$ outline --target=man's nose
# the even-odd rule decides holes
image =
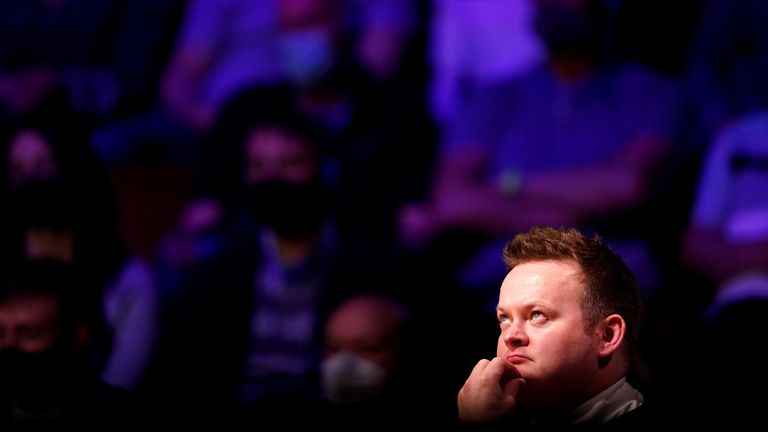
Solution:
[[[506,345],[511,347],[514,346],[523,346],[528,344],[529,340],[527,334],[522,326],[518,324],[514,323],[509,323],[503,331],[503,339]]]

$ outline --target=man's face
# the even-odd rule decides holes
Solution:
[[[497,355],[515,366],[519,373],[528,382],[521,397],[521,403],[535,410],[543,407],[568,408],[585,393],[585,383],[590,382],[597,370],[597,352],[599,337],[587,330],[582,310],[584,286],[576,263],[569,261],[537,261],[518,265],[508,273],[501,287],[497,312],[501,332],[498,340]]]
[[[56,300],[53,296],[46,295],[14,299],[0,305],[0,350],[10,348],[29,353],[37,353],[42,352],[54,346],[59,336],[58,324],[59,320],[58,309]]]

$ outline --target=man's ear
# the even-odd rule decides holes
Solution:
[[[599,339],[598,344],[598,353],[600,357],[609,357],[619,349],[626,333],[626,324],[623,318],[617,314],[612,314],[602,319],[599,323],[596,330]]]

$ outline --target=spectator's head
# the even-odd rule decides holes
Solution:
[[[279,236],[286,238],[305,238],[313,236],[318,232],[326,216],[327,204],[327,193],[321,171],[320,147],[325,144],[322,130],[310,119],[285,106],[285,109],[273,108],[272,113],[250,120],[242,146],[244,164],[241,181],[246,190],[247,206],[251,208],[259,221],[269,227]]]
[[[0,350],[14,349],[23,352],[33,354],[61,348],[68,350],[76,346],[78,332],[82,323],[81,309],[78,303],[78,293],[82,292],[74,268],[66,263],[51,259],[35,259],[25,261],[15,268],[2,275],[2,286],[0,286]]]
[[[322,382],[325,394],[332,402],[339,403],[358,402],[374,398],[379,395],[401,367],[408,353],[407,328],[409,321],[409,311],[401,304],[383,295],[363,294],[348,299],[340,304],[329,317],[325,327],[325,342],[326,352],[322,367]]]
[[[64,114],[51,114],[47,116],[32,116],[19,121],[3,133],[0,143],[2,162],[0,169],[2,176],[1,183],[8,189],[13,189],[28,181],[60,179],[75,183],[86,183],[94,181],[94,177],[103,175],[102,168],[94,153],[90,149],[85,130],[80,123],[71,119]],[[95,180],[103,183],[102,177]]]
[[[56,180],[31,180],[20,185],[12,192],[10,202],[12,210],[10,213],[12,225],[7,228],[11,229],[14,244],[6,245],[11,248],[11,256],[19,256],[23,259],[34,259],[49,258],[72,264],[74,264],[78,254],[77,247],[83,244],[76,244],[77,233],[82,229],[78,222],[76,201],[73,197],[74,192],[68,185]]]
[[[278,5],[278,22],[280,31],[279,48],[282,62],[288,77],[295,85],[306,86],[313,85],[331,70],[337,58],[337,30],[340,17],[336,6],[337,0],[279,0]]]
[[[60,168],[53,149],[46,138],[37,131],[29,129],[21,129],[11,139],[6,158],[6,162],[8,166],[8,182],[12,188],[17,187],[25,182],[33,180],[46,180],[58,176]]]
[[[73,269],[65,264],[51,260],[36,260],[25,262],[2,276],[0,283],[0,387],[5,394],[11,396],[19,405],[31,410],[44,409],[49,403],[54,403],[60,383],[66,378],[71,361],[87,341],[87,332],[82,320],[76,294],[80,288]]]
[[[82,279],[90,282],[80,290],[88,289],[88,295],[81,300],[87,303],[94,323],[100,322],[101,296],[108,282],[112,280],[124,261],[125,255],[117,230],[109,225],[109,221],[84,201],[93,200],[72,184],[56,179],[27,181],[12,191],[7,200],[8,208],[4,215],[7,223],[3,228],[4,240],[0,246],[0,250],[9,262],[14,263],[30,260],[50,259],[88,270]]]

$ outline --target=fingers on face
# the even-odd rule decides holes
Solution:
[[[475,375],[473,376],[479,375],[487,368],[490,363],[490,361],[486,359],[481,359],[474,367],[471,373],[471,375]]]
[[[525,388],[526,382],[524,378],[518,378],[512,379],[503,384],[503,392],[505,396],[510,396],[516,399],[519,392]]]
[[[512,364],[507,361],[501,357],[496,357],[491,360],[489,367],[493,368],[494,375],[497,377],[499,381],[504,382],[511,380],[515,378],[520,378],[521,376],[517,368]]]

